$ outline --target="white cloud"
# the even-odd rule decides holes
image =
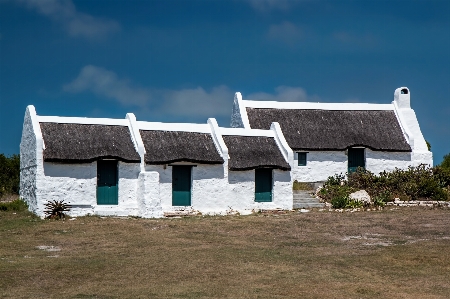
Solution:
[[[180,89],[176,90],[168,89],[154,89],[135,86],[130,80],[119,78],[116,73],[106,69],[91,65],[82,68],[78,76],[71,82],[63,86],[63,91],[73,93],[91,92],[101,97],[112,99],[125,106],[135,106],[143,110],[146,114],[155,115],[180,116],[190,119],[204,118],[205,120],[210,117],[227,117],[231,115],[234,95],[235,92],[225,85],[220,85],[207,90],[201,87]],[[244,99],[253,100],[294,101],[316,101],[319,99],[314,96],[308,96],[304,89],[298,87],[280,86],[276,88],[274,93],[258,92],[246,95],[244,93]]]
[[[165,103],[163,107],[164,111],[171,111],[171,114],[180,115],[193,115],[202,116],[206,118],[211,117],[224,116],[231,115],[232,106],[234,94],[226,85],[213,87],[209,92],[201,87],[191,89],[171,90],[167,90],[162,93],[163,98]]]
[[[130,104],[139,106],[143,106],[151,100],[151,93],[148,89],[132,86],[129,80],[123,79],[119,79],[117,75],[113,72],[97,66],[88,65],[83,67],[78,76],[71,82],[63,86],[63,90],[67,92],[78,93],[88,91],[94,92],[95,94],[116,100],[125,105]]]
[[[271,25],[268,32],[268,38],[274,40],[278,40],[285,43],[289,45],[293,45],[299,41],[303,36],[303,33],[301,29],[294,24],[286,21],[282,23],[277,25],[275,24]]]
[[[83,37],[91,39],[100,38],[112,33],[120,30],[120,24],[116,21],[99,18],[80,12],[79,13],[71,0],[16,0],[16,2],[24,5],[30,9],[34,9],[40,14],[48,17],[62,26],[71,36],[78,37]]]
[[[208,91],[201,87],[176,90],[143,88],[135,86],[130,80],[119,78],[116,73],[103,68],[91,65],[88,65],[82,68],[78,76],[71,82],[63,86],[63,91],[74,93],[91,92],[99,96],[112,99],[120,103],[125,106],[133,105],[153,113],[161,113],[169,115],[201,116],[206,118],[211,117],[223,116],[231,114],[232,104],[234,94],[228,87],[223,85],[215,87]]]

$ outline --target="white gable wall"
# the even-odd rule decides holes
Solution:
[[[394,95],[393,105],[397,116],[408,141],[412,149],[412,153],[411,157],[412,165],[416,166],[422,164],[427,164],[433,167],[433,161],[432,152],[429,151],[419,125],[415,112],[410,106],[410,90],[406,87],[396,88]],[[407,91],[407,94],[402,94],[402,90]]]
[[[42,152],[43,144],[41,132],[37,122],[35,110],[33,106],[27,106],[25,114],[20,147],[20,198],[26,201],[29,207],[30,211],[38,211],[38,207],[42,208],[38,203],[37,194],[37,174],[39,165],[42,165]]]

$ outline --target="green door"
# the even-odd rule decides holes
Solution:
[[[365,167],[365,161],[364,148],[349,148],[348,151],[348,173],[351,173],[356,171],[358,167],[366,168]]]
[[[172,166],[172,206],[191,206],[191,171],[192,167],[185,165],[179,165],[175,166]]]
[[[272,188],[273,184],[272,173],[272,169],[262,168],[264,169],[256,169],[255,172],[255,201],[258,202],[271,202],[272,200]]]
[[[99,160],[97,163],[97,204],[102,205],[118,205],[118,167],[117,161],[113,160]]]

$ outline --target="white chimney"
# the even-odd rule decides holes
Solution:
[[[401,109],[404,108],[411,108],[410,103],[410,92],[408,88],[406,87],[399,87],[401,88],[397,88],[394,93],[394,100],[397,105],[397,107]]]

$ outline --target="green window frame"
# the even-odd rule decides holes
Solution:
[[[297,153],[298,157],[298,166],[306,166],[307,164],[307,152],[299,152]]]
[[[255,202],[272,202],[273,180],[273,169],[269,168],[262,168],[260,169],[255,169]]]

